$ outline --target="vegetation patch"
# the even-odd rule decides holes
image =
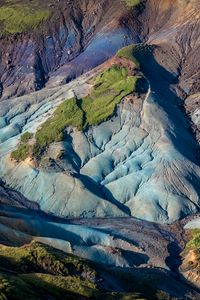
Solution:
[[[21,141],[22,143],[26,143],[30,141],[29,140],[33,137],[33,134],[29,132],[25,132],[25,133],[21,135]]]
[[[11,153],[11,158],[19,162],[24,160],[31,155],[33,147],[29,142],[33,138],[33,134],[29,132],[25,132],[27,133],[22,134],[19,145],[17,149]]]
[[[22,143],[19,145],[18,149],[11,154],[12,158],[18,161],[23,160],[31,154],[34,157],[40,157],[44,150],[52,143],[64,140],[64,133],[67,126],[72,126],[77,128],[80,130],[85,130],[90,126],[95,126],[105,121],[113,115],[115,111],[116,105],[120,103],[123,98],[128,95],[137,90],[138,84],[141,78],[140,76],[129,76],[126,68],[114,65],[110,68],[95,78],[93,90],[90,95],[81,99],[73,98],[65,101],[55,110],[54,115],[45,122],[37,132],[35,135],[35,142],[32,146]],[[30,136],[23,136],[20,140],[25,140]]]
[[[132,7],[136,6],[140,4],[141,0],[123,0],[121,1],[125,2],[128,7]]]
[[[200,229],[194,229],[189,233],[191,233],[191,237],[192,237],[190,241],[187,243],[186,248],[187,249],[196,250],[200,250]]]
[[[21,300],[28,299],[32,300],[45,299],[82,300],[87,299],[127,300],[136,299],[140,300],[151,299],[166,299],[169,297],[162,297],[159,291],[147,285],[145,281],[137,282],[128,270],[125,279],[121,278],[120,272],[117,268],[114,273],[105,267],[76,257],[55,249],[51,247],[37,242],[34,242],[23,247],[14,247],[0,246],[0,300]],[[129,292],[119,292],[115,290],[116,282],[113,288],[110,285],[108,289],[105,287],[111,284],[111,279],[107,283],[107,278],[112,278],[112,281],[120,282],[131,287]],[[123,273],[127,272],[123,269]],[[140,287],[138,291],[138,283]]]
[[[118,51],[116,55],[119,57],[122,57],[130,60],[134,62],[137,68],[141,67],[140,66],[140,64],[136,57],[137,51],[138,51],[137,46],[133,45],[129,45],[129,46],[124,47]]]
[[[85,113],[85,117],[83,125],[83,129],[90,125],[97,125],[106,120],[113,115],[116,105],[119,104],[124,97],[135,91],[137,81],[139,77],[137,76],[128,76],[128,72],[127,72],[126,68],[118,67],[119,66],[114,66],[109,69],[100,75],[96,78],[94,88],[90,96],[83,99],[82,108]]]
[[[133,45],[130,45],[122,48],[118,51],[116,55],[119,57],[127,58],[128,59],[134,62],[137,68],[142,70],[145,65],[149,63],[149,61],[148,59],[151,54],[153,50],[153,46],[151,46],[143,44],[137,44]]]
[[[42,244],[34,242],[30,245],[21,248],[1,246],[0,251],[0,299],[27,299],[27,295],[29,299],[41,299],[42,295],[49,295],[50,298],[55,297],[58,299],[86,299],[81,296],[93,299],[93,295],[96,291],[96,285],[94,282],[96,274],[95,270],[85,261],[77,258],[71,255],[66,255],[62,252]],[[10,274],[9,276],[9,270],[12,270]],[[8,274],[4,271],[7,270]]]
[[[20,144],[16,150],[11,153],[11,158],[17,161],[18,162],[25,160],[31,153],[31,147],[27,144],[21,144],[20,142]]]
[[[181,270],[184,272],[190,272],[190,274],[192,274],[194,270],[194,273],[198,274],[200,269],[200,229],[189,229],[191,230],[187,230],[187,235],[189,235],[189,241],[186,245],[184,250],[183,250],[181,254],[182,260]],[[195,278],[193,282],[192,276],[189,276],[191,281],[194,283],[195,282]]]
[[[17,248],[13,247],[0,246],[0,257],[1,267],[7,267],[12,270],[20,273],[21,272],[27,273],[31,271],[37,272],[44,273],[54,274],[63,276],[68,275],[80,275],[83,273],[92,275],[94,279],[96,275],[94,270],[90,266],[90,264],[85,261],[78,258],[72,255],[66,255],[61,251],[57,251],[53,248],[34,241],[31,245],[26,246]]]
[[[21,2],[12,0],[7,0],[0,8],[0,14],[1,34],[12,34],[25,32],[32,29],[36,28],[42,22],[48,19],[51,13],[51,12],[48,8],[44,7],[37,1],[25,1]]]

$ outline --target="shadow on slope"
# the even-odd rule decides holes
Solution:
[[[174,278],[170,279],[170,273],[162,270],[142,268],[138,269],[118,268],[108,268],[64,253],[53,248],[40,243],[33,243],[20,248],[15,248],[0,246],[0,280],[1,278],[0,292],[3,299],[15,299],[19,300],[28,297],[31,299],[48,299],[53,297],[53,299],[81,299],[119,299],[123,300],[128,299],[169,299],[172,297],[175,299],[186,299],[191,289]]]
[[[163,108],[167,115],[170,121],[170,125],[173,130],[167,131],[176,149],[184,156],[195,164],[199,166],[199,161],[195,151],[199,148],[198,144],[192,136],[192,131],[190,130],[189,121],[186,117],[186,114],[184,110],[183,102],[172,90],[172,85],[178,83],[178,77],[174,75],[160,65],[156,60],[153,52],[157,50],[156,46],[153,47],[145,45],[138,45],[138,51],[133,52],[135,57],[139,62],[141,70],[149,81],[152,89],[153,95],[149,101],[154,101]]]
[[[97,183],[88,176],[79,174],[79,175],[74,174],[74,177],[78,178],[84,185],[84,187],[97,196],[104,199],[105,200],[112,203],[113,204],[122,211],[126,213],[127,215],[131,216],[131,213],[129,208],[115,199],[111,192],[104,186],[101,186],[103,185]]]

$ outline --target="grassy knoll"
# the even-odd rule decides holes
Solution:
[[[37,243],[32,243],[31,245],[20,248],[8,247],[0,246],[0,260],[1,264],[0,269],[0,299],[28,299],[48,299],[41,297],[46,295],[51,298],[56,299],[85,299],[89,297],[92,298],[97,289],[95,283],[93,283],[96,273],[89,265],[86,261],[81,260],[73,256],[65,254],[50,247]],[[11,271],[9,275],[9,270]]]
[[[31,153],[31,147],[29,145],[25,144],[20,144],[17,149],[12,152],[11,154],[11,158],[17,161],[18,162],[25,160]]]
[[[21,142],[23,143],[27,143],[33,136],[33,134],[29,132],[25,132],[25,133],[21,135]]]
[[[82,107],[86,114],[85,117],[85,121],[83,125],[84,128],[91,125],[97,125],[106,120],[111,116],[112,116],[115,110],[116,105],[120,103],[123,98],[134,91],[135,89],[138,78],[137,76],[128,76],[127,70],[125,68],[121,68],[116,66],[113,66],[105,72],[97,77],[95,83],[94,88],[90,96],[85,98],[82,104]]]

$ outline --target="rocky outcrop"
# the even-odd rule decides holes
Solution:
[[[200,288],[200,284],[199,265],[199,255],[198,251],[190,250],[185,253],[184,254],[183,262],[181,266],[181,272],[185,279],[194,285],[195,287]]]

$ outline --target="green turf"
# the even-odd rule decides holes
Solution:
[[[19,285],[20,289],[16,291],[19,294],[17,299],[23,299],[24,294],[23,290],[25,286],[25,292],[29,292],[26,287],[32,287],[33,295],[34,300],[34,289],[36,288],[41,294],[49,292],[50,295],[58,298],[63,296],[63,299],[70,299],[75,294],[92,297],[93,294],[96,290],[96,285],[91,281],[85,278],[82,278],[82,273],[89,274],[90,278],[95,278],[96,274],[95,270],[91,268],[87,262],[71,255],[67,255],[50,247],[37,243],[33,243],[32,245],[20,248],[8,247],[0,247],[0,270],[11,270],[16,273],[15,277],[4,277],[4,282],[2,286],[0,284],[0,290],[3,294],[6,290],[9,296]],[[65,298],[66,292],[70,297]],[[16,287],[12,284],[16,281]]]
[[[38,147],[43,148],[54,142],[62,141],[64,138],[64,129],[69,125],[76,127],[80,130],[84,130],[88,128],[88,126],[95,126],[106,120],[113,115],[116,105],[119,104],[124,97],[134,91],[138,78],[133,76],[128,76],[127,69],[116,66],[113,66],[95,78],[94,87],[90,95],[82,99],[74,99],[67,100],[58,107],[55,112],[53,117],[47,120],[37,132],[35,136]]]
[[[37,145],[41,148],[45,147],[52,143],[53,142],[57,142],[63,140],[64,136],[63,135],[63,131],[67,126],[71,125],[75,127],[82,128],[83,122],[83,113],[82,111],[77,104],[80,101],[73,98],[66,101],[59,106],[56,110],[53,117],[47,120],[37,132],[35,136]]]
[[[65,255],[62,251],[57,251],[53,248],[46,245],[40,243],[34,242],[29,246],[21,247],[17,248],[13,247],[0,247],[0,255],[1,267],[6,267],[20,273],[20,272],[27,273],[31,271],[37,272],[54,274],[63,276],[73,274],[73,273],[77,274],[83,272],[89,273],[96,277],[95,272],[86,261],[79,259],[72,255]]]
[[[50,9],[44,6],[43,7],[39,1],[21,1],[7,0],[0,8],[0,16],[1,34],[12,34],[25,32],[29,30],[34,29],[42,22],[48,19],[51,13]]]

